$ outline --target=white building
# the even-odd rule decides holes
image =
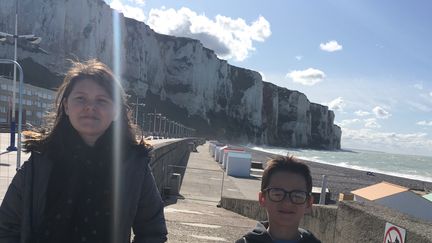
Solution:
[[[38,87],[28,84],[24,84],[22,97],[23,119],[23,124],[30,124],[34,126],[38,126],[42,124],[42,119],[45,112],[49,111],[54,103],[55,97],[55,91],[43,88]],[[0,123],[2,127],[7,127],[10,122],[10,115],[12,100],[13,80],[0,76]],[[16,86],[16,104],[15,108],[18,112],[19,92],[19,81],[17,81]]]
[[[386,182],[382,182],[377,184],[356,190],[351,192],[354,196],[354,200],[362,202],[367,201],[376,203],[396,210],[404,213],[427,221],[432,222],[432,202],[412,191],[407,188],[397,185]]]

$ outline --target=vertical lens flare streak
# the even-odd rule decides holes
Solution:
[[[120,238],[121,236],[120,220],[121,216],[121,200],[120,195],[121,191],[121,182],[120,178],[121,174],[121,159],[122,155],[121,146],[120,142],[122,141],[121,136],[122,119],[121,118],[123,114],[118,114],[117,116],[118,118],[115,123],[114,132],[114,141],[113,156],[114,154],[113,165],[113,207],[112,236],[111,238],[113,243],[118,242],[122,242]],[[113,10],[113,66],[114,74],[117,80],[121,83],[121,45],[122,41],[121,34],[121,29],[120,16],[119,12]],[[114,92],[114,100],[115,108],[117,112],[121,112],[121,101],[120,92]]]

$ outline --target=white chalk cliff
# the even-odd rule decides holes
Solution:
[[[340,149],[341,129],[333,123],[335,114],[325,106],[309,102],[305,94],[264,82],[258,72],[230,65],[224,60],[218,59],[212,50],[206,48],[197,40],[169,36],[156,33],[144,23],[120,16],[120,27],[122,31],[121,50],[122,79],[128,90],[143,98],[148,112],[156,109],[188,126],[198,130],[198,135],[221,139],[279,146],[306,147],[333,149]],[[26,82],[45,82],[45,86],[54,86],[59,84],[45,80],[65,72],[70,65],[66,59],[77,57],[81,60],[97,58],[113,67],[113,10],[101,0],[20,0],[19,19],[19,34],[34,34],[43,38],[41,45],[50,55],[19,50],[19,60],[26,63]],[[0,0],[0,31],[10,33],[14,31],[15,0]],[[0,44],[0,58],[13,58],[13,46]],[[46,76],[42,73],[33,70],[45,70]]]

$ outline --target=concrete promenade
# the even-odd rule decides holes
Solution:
[[[220,200],[222,191],[223,196],[233,197],[243,199],[256,199],[260,181],[228,177],[223,175],[223,171],[217,162],[209,155],[208,148],[208,143],[197,148],[198,152],[191,152],[179,195],[178,197],[172,196],[166,200],[165,215],[167,221],[169,236],[168,234],[169,242],[233,242],[250,229],[256,225],[255,221],[217,206]],[[222,189],[222,177],[224,182]]]

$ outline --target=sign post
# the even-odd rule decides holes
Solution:
[[[405,243],[405,240],[406,230],[402,228],[387,222],[386,221],[386,225],[384,235],[384,239],[383,243]]]

